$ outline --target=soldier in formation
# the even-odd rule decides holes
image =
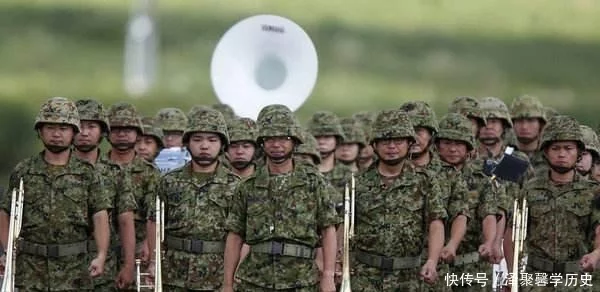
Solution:
[[[164,147],[163,138],[164,140],[164,135],[162,129],[158,127],[156,122],[154,118],[149,117],[142,118],[143,130],[143,134],[140,139],[136,142],[135,150],[137,154],[148,162],[153,163],[161,151]]]

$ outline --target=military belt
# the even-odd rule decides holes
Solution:
[[[89,240],[88,243],[88,252],[96,252],[97,250],[97,246],[95,240]],[[117,254],[121,254],[121,245],[117,243],[110,245],[110,247],[109,249]],[[136,250],[141,250],[141,243],[137,243],[136,246]]]
[[[251,246],[251,251],[254,252],[267,254],[274,255],[295,257],[302,258],[307,258],[311,259],[314,258],[314,249],[310,247],[302,245],[272,241],[260,243]]]
[[[480,261],[480,257],[479,252],[469,252],[471,253],[467,253],[456,256],[454,260],[451,264],[453,266],[459,266],[467,264],[479,262]]]
[[[577,261],[558,262],[554,262],[550,260],[544,259],[540,257],[532,255],[528,255],[528,261],[530,266],[538,270],[549,273],[580,273],[579,264]]]
[[[420,267],[421,263],[421,256],[409,257],[388,257],[372,254],[359,250],[356,254],[356,259],[361,262],[367,265],[377,268],[381,270],[389,271],[393,270],[410,269]]]
[[[178,250],[196,254],[209,253],[224,253],[224,243],[220,241],[207,241],[190,239],[186,239],[174,237],[166,237],[166,244],[168,249]]]
[[[74,243],[64,244],[52,244],[46,245],[24,241],[19,244],[20,251],[29,254],[41,256],[51,258],[55,258],[76,255],[80,254],[84,254],[88,252],[88,241],[83,241]]]

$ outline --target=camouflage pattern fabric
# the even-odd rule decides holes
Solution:
[[[322,136],[334,136],[338,139],[338,143],[343,142],[346,138],[339,119],[337,115],[331,112],[327,111],[319,111],[314,114],[309,121],[307,126],[307,130],[315,137]]]
[[[480,99],[479,103],[480,109],[486,121],[489,119],[494,118],[502,120],[504,122],[505,128],[512,128],[513,126],[512,121],[509,110],[505,103],[501,100],[495,97],[485,97]]]
[[[350,144],[354,143],[359,145],[359,148],[363,148],[367,145],[367,141],[365,133],[362,128],[361,124],[353,118],[344,118],[340,120],[343,131],[345,138],[344,143]]]
[[[544,131],[541,139],[540,148],[542,150],[546,148],[551,142],[556,141],[576,141],[581,150],[585,149],[585,145],[582,139],[582,135],[580,127],[578,122],[575,118],[568,116],[559,115],[553,117],[549,119],[549,124]]]
[[[513,122],[515,119],[532,118],[539,118],[544,125],[547,121],[546,114],[544,107],[537,97],[532,96],[528,95],[523,95],[514,99],[511,105],[510,112]]]
[[[103,105],[97,101],[92,99],[84,99],[80,100],[76,100],[76,104],[79,115],[80,120],[94,121],[98,122],[101,126],[103,134],[108,134],[109,130],[109,125],[106,111]]]
[[[229,210],[232,196],[239,178],[220,164],[214,173],[205,175],[203,179],[191,171],[191,162],[182,167],[163,176],[160,180],[157,192],[166,205],[164,230],[166,237],[173,237],[206,241],[219,241],[225,243],[226,233],[224,226]],[[215,253],[194,254],[179,250],[171,249],[167,247],[163,263],[163,282],[170,287],[182,288],[207,291],[205,290],[215,291],[219,289],[222,283],[224,266],[223,265],[223,252]],[[150,218],[155,218],[154,201],[150,206]]]
[[[109,108],[108,115],[109,125],[111,128],[116,127],[128,127],[135,128],[141,135],[143,132],[143,126],[141,120],[139,116],[136,108],[131,104],[123,102],[118,103],[114,104]]]
[[[318,145],[316,139],[306,131],[302,131],[301,137],[306,142],[296,147],[294,154],[301,154],[310,155],[313,160],[313,165],[315,166],[321,163],[321,159],[320,155],[318,151]]]
[[[241,141],[245,141],[249,142],[256,143],[257,133],[257,126],[255,121],[249,118],[236,118],[228,121],[227,125],[230,138],[230,143]]]
[[[590,152],[597,157],[600,157],[600,142],[597,135],[591,127],[584,125],[580,125],[580,129],[582,136],[582,140],[585,146],[585,150],[589,151]]]
[[[544,106],[544,111],[548,119],[552,117],[560,114],[557,110],[551,107],[546,106],[545,108]]]
[[[365,136],[366,142],[370,141],[371,130],[371,126],[373,123],[375,119],[375,114],[374,112],[370,112],[362,111],[364,112],[359,112],[352,115],[352,118],[356,120],[359,124],[363,130]]]
[[[258,168],[254,174],[240,183],[235,193],[230,213],[226,223],[226,229],[240,235],[248,245],[252,245],[272,240],[290,242],[316,248],[319,241],[321,229],[341,223],[341,218],[337,215],[326,180],[304,164],[295,164],[292,173],[270,176],[266,167]],[[315,276],[318,272],[313,259],[282,256],[273,256],[266,254],[251,252],[241,265],[236,276],[242,281],[242,285],[258,286],[264,289],[308,289],[316,284]]]
[[[448,113],[457,113],[462,115],[468,118],[474,118],[480,121],[483,126],[485,123],[485,117],[480,107],[479,102],[476,98],[465,96],[461,96],[455,98],[451,103],[448,109]]]
[[[352,169],[348,166],[341,163],[335,163],[334,167],[331,171],[322,173],[324,177],[337,191],[335,194],[332,194],[332,198],[336,204],[337,207],[343,204],[343,200],[344,189],[346,185],[350,180],[352,173]]]
[[[439,122],[439,131],[434,138],[437,142],[441,139],[460,141],[466,143],[468,152],[469,151],[473,150],[475,146],[475,139],[473,136],[471,128],[471,122],[464,116],[460,114],[454,113],[449,113],[443,117]]]
[[[227,121],[237,118],[237,117],[233,109],[229,105],[225,104],[213,104],[212,106],[211,104],[211,108],[220,112],[224,117]]]
[[[433,133],[438,133],[438,124],[437,119],[435,113],[429,105],[429,104],[423,101],[411,101],[405,103],[401,105],[400,110],[406,112],[410,119],[412,124],[414,128],[420,127],[427,128]]]
[[[257,143],[261,144],[264,137],[290,137],[295,139],[297,144],[303,144],[302,133],[302,129],[299,122],[292,112],[287,106],[278,104],[266,106],[260,111],[257,120],[258,134]]]
[[[402,174],[390,185],[385,184],[375,165],[357,177],[356,186],[356,201],[355,235],[352,242],[353,250],[391,257],[404,257],[425,256],[423,253],[429,222],[437,219],[446,220],[447,214],[442,199],[440,186],[421,173],[415,172],[407,161],[403,167]],[[385,272],[377,268],[366,265],[355,259],[352,264],[356,274],[352,280],[353,291],[418,291],[428,286],[417,277],[420,267],[416,268],[388,271]]]
[[[411,121],[405,112],[398,110],[385,110],[380,112],[379,112],[371,128],[371,134],[369,144],[373,143],[377,140],[384,139],[405,138],[414,141],[415,137],[415,132]]]
[[[185,129],[183,136],[183,143],[185,144],[189,142],[190,135],[197,132],[208,132],[217,134],[221,139],[224,146],[229,144],[229,137],[226,120],[221,113],[208,107],[199,107],[194,111],[189,113],[189,122]]]
[[[156,114],[154,118],[158,127],[164,131],[179,131],[183,132],[186,127],[188,123],[188,118],[182,110],[178,108],[161,108]]]
[[[163,131],[160,127],[159,128],[155,119],[151,117],[144,117],[143,119],[142,117],[143,130],[144,136],[149,136],[154,138],[158,146],[159,150],[164,147],[163,141],[164,135]]]
[[[39,129],[42,124],[47,123],[69,124],[69,125],[73,126],[76,132],[80,132],[80,119],[76,104],[69,99],[62,97],[54,97],[49,99],[42,105],[34,123],[34,129]]]
[[[64,244],[78,242],[86,242],[93,229],[90,225],[94,214],[100,211],[112,208],[111,197],[107,194],[100,177],[95,175],[93,166],[76,158],[72,154],[66,166],[57,167],[49,165],[43,160],[43,152],[19,163],[12,172],[7,190],[0,202],[0,208],[10,214],[11,189],[19,187],[19,179],[23,179],[25,192],[21,235],[22,241],[40,244]],[[22,252],[17,254],[16,264],[18,271],[16,278],[16,286],[22,291],[91,291],[93,282],[89,276],[88,267],[92,255],[87,253],[61,257],[51,258]]]

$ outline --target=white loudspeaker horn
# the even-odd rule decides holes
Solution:
[[[213,88],[220,102],[231,106],[238,116],[256,119],[260,111],[264,106],[272,104],[284,104],[294,111],[300,107],[311,93],[316,83],[318,72],[318,59],[316,50],[310,38],[302,28],[291,20],[276,15],[257,15],[242,20],[230,28],[222,37],[217,45],[212,57],[211,66],[211,79]]]

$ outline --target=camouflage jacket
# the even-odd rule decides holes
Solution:
[[[473,215],[470,211],[467,201],[467,192],[468,192],[466,183],[461,174],[461,172],[451,165],[439,160],[439,169],[441,170],[429,179],[436,179],[440,186],[442,198],[442,201],[447,211],[448,218],[447,231],[446,237],[449,238],[451,221],[459,215],[464,215],[471,219]],[[433,168],[428,172],[433,173]]]
[[[539,175],[528,181],[520,195],[527,199],[528,213],[526,246],[529,253],[552,261],[578,261],[582,256],[590,251],[589,247],[592,245],[595,225],[600,221],[600,211],[592,201],[600,192],[600,187],[597,183],[585,180],[576,174],[573,182],[556,186],[549,178],[549,172],[544,175]]]
[[[440,186],[423,173],[415,171],[410,163],[405,162],[401,175],[393,181],[393,185],[387,186],[383,181],[376,164],[357,177],[356,182],[355,215],[355,235],[353,239],[353,248],[370,253],[386,256],[403,257],[421,255],[427,236],[426,231],[430,222],[437,219],[446,220],[447,214],[442,198]]]
[[[322,173],[326,180],[328,180],[330,183],[337,191],[333,197],[336,204],[337,205],[343,204],[343,197],[344,189],[346,185],[350,180],[352,173],[351,168],[347,166],[340,162],[336,162],[333,169],[331,171]]]
[[[270,175],[266,166],[259,167],[254,174],[240,183],[234,195],[229,216],[226,222],[226,229],[240,235],[248,245],[252,245],[273,240],[304,245],[308,247],[317,247],[321,230],[327,227],[339,224],[341,219],[336,213],[334,203],[329,192],[329,185],[323,177],[303,164],[297,163],[291,173],[280,175]],[[243,281],[269,289],[284,289],[314,285],[316,281],[316,268],[312,259],[282,256],[277,258],[267,254],[255,253],[251,251],[249,255],[240,265],[237,276]]]
[[[206,179],[201,179],[195,176],[191,169],[191,163],[188,162],[184,167],[172,171],[166,174],[160,179],[157,192],[165,205],[165,221],[164,225],[165,237],[172,237],[208,241],[216,241],[225,242],[226,232],[224,226],[235,187],[239,181],[239,177],[230,172],[222,164],[218,165],[215,173]],[[184,288],[202,290],[216,290],[220,287],[223,277],[223,253],[212,253],[194,254],[177,250],[170,250],[167,245],[167,252],[165,258],[165,275],[164,281],[170,285]],[[150,204],[150,218],[155,216],[155,201]]]

